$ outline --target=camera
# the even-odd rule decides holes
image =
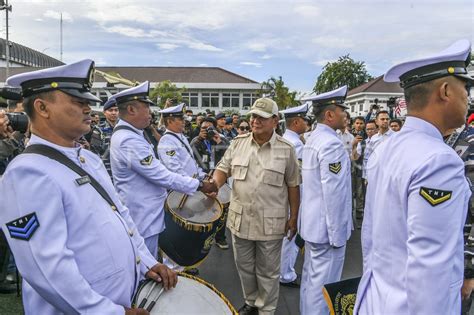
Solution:
[[[18,113],[7,113],[6,116],[8,117],[9,121],[9,125],[14,131],[18,131],[25,134],[28,129],[29,122],[28,117],[25,113],[20,112]]]
[[[208,127],[206,130],[207,134],[207,138],[208,140],[212,140],[217,133],[217,132],[214,127]]]

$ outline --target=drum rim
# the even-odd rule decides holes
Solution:
[[[215,198],[213,198],[215,202],[217,202],[218,207],[219,211],[219,215],[215,215],[212,220],[205,223],[192,221],[184,218],[177,213],[169,206],[168,201],[169,197],[173,192],[180,193],[176,191],[170,191],[167,196],[165,203],[165,209],[171,214],[174,221],[187,229],[201,232],[202,231],[207,232],[211,230],[215,222],[221,218],[223,211],[223,205],[220,201]],[[192,227],[191,229],[187,227]]]
[[[219,296],[229,309],[233,315],[238,315],[238,313],[234,307],[224,294],[218,290],[215,286],[202,279],[198,277],[187,274],[183,272],[177,272],[178,276],[179,276],[193,280],[194,280],[204,285]],[[148,283],[156,280],[150,279],[146,279],[140,286],[135,294],[135,295],[132,302],[132,308],[136,308],[137,306],[137,299],[142,290],[146,285]],[[161,285],[163,284],[161,283],[157,283]]]

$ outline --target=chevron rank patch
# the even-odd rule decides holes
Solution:
[[[176,150],[169,150],[171,151],[166,151],[166,154],[170,156],[174,156],[176,152],[174,151]]]
[[[140,164],[143,165],[150,165],[152,163],[153,157],[154,156],[150,155],[146,157],[140,161]]]
[[[452,193],[452,191],[446,191],[432,188],[422,187],[421,187],[419,192],[420,196],[421,196],[433,207],[443,203],[448,200],[451,199]]]
[[[335,174],[338,174],[340,171],[342,167],[341,164],[341,162],[338,162],[334,163],[330,163],[329,166],[329,171]]]
[[[17,239],[28,241],[33,235],[36,231],[40,225],[37,217],[35,212],[29,214],[14,220],[10,222],[6,223],[7,228],[11,237]]]

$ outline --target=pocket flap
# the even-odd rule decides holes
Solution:
[[[229,207],[229,211],[232,211],[239,214],[242,214],[243,210],[243,206],[237,203],[233,202],[231,202]]]
[[[284,218],[288,216],[288,211],[284,208],[264,208],[264,217],[268,218],[272,217],[273,218]]]
[[[233,158],[231,162],[231,165],[236,166],[248,166],[249,162],[249,158],[247,157],[243,157],[237,156]]]

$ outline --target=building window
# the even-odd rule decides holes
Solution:
[[[351,112],[353,113],[355,110],[355,105],[351,105]]]
[[[182,93],[182,100],[187,106],[192,107],[198,107],[198,93],[191,93],[185,92],[187,93]]]
[[[359,111],[363,111],[363,104],[360,104],[359,107]]]
[[[223,93],[222,96],[222,107],[234,107],[238,108],[239,106],[239,93]]]
[[[219,93],[202,93],[202,107],[219,107]]]
[[[253,104],[256,99],[256,95],[253,93],[244,93],[243,96],[243,101],[242,105],[244,109],[250,109],[250,108]]]

